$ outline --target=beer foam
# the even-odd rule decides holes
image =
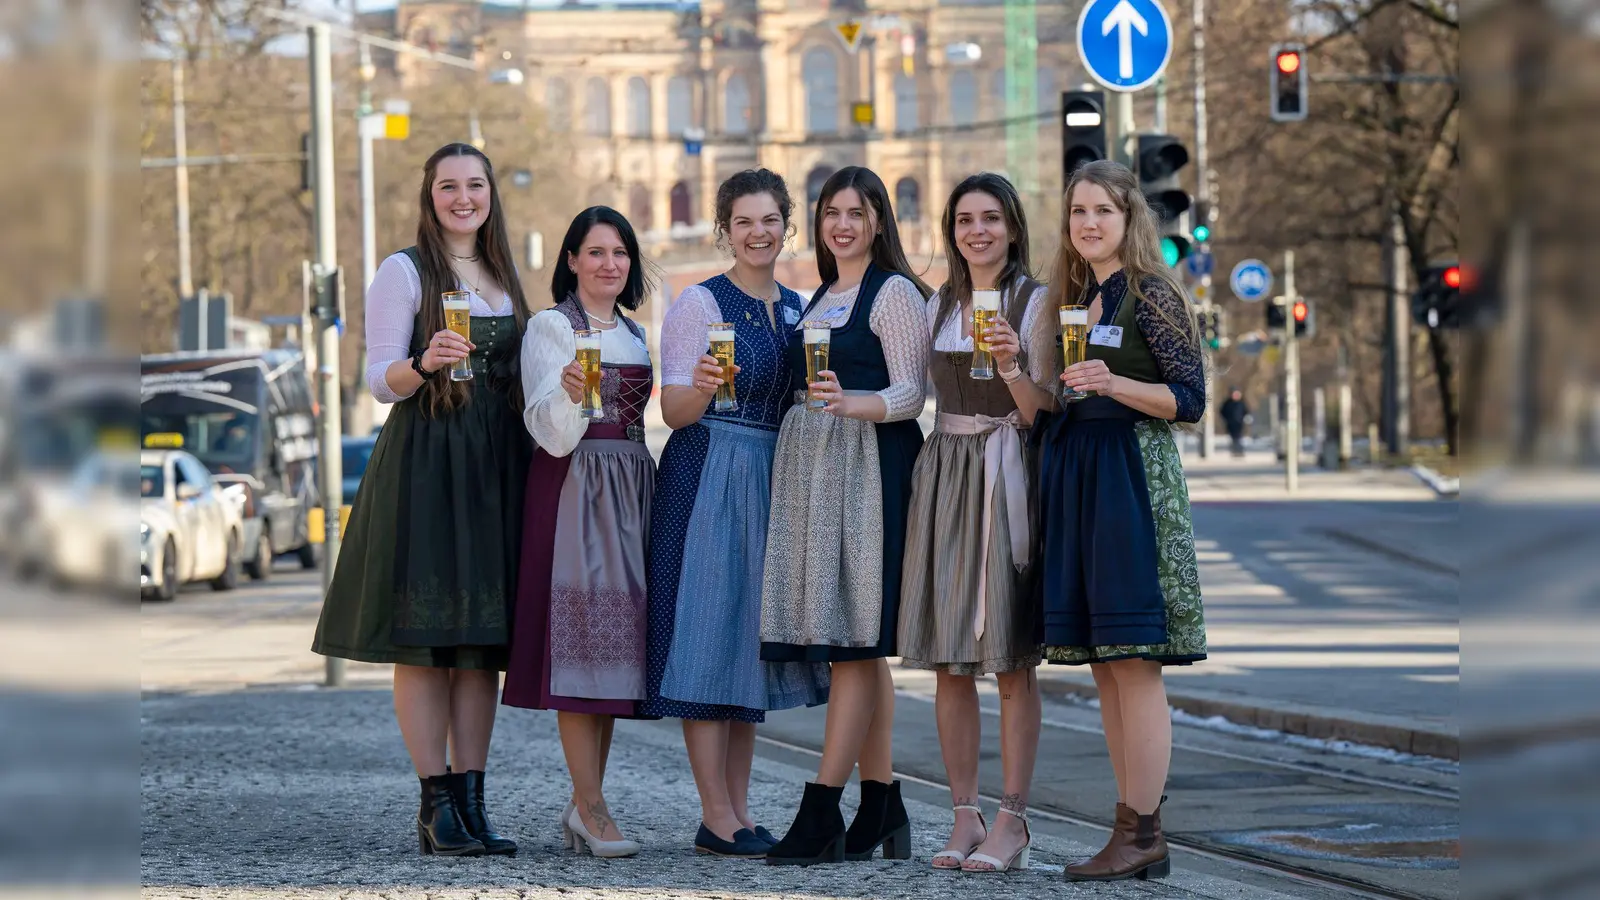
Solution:
[[[601,335],[597,332],[592,334],[576,334],[576,346],[580,349],[598,349],[601,345]]]
[[[712,342],[727,341],[735,341],[735,329],[718,329],[708,331],[708,341]]]
[[[815,328],[809,327],[804,329],[804,333],[803,342],[811,344],[818,343],[826,343],[831,341],[831,328]]]
[[[442,300],[443,308],[448,311],[470,311],[471,304],[470,297],[463,297],[458,299],[450,298],[446,298]]]
[[[1060,324],[1064,326],[1071,325],[1087,325],[1089,320],[1088,309],[1068,309],[1064,308],[1060,310]]]
[[[1000,292],[995,290],[974,290],[973,295],[973,309],[978,310],[984,310],[997,312],[1000,308]]]

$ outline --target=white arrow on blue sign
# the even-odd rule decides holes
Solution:
[[[1091,0],[1084,7],[1078,24],[1077,39],[1080,56],[1086,69],[1095,80],[1109,89],[1127,92],[1138,91],[1150,85],[1162,74],[1170,59],[1173,47],[1173,32],[1168,14],[1157,0]]]
[[[1190,275],[1197,278],[1212,274],[1214,267],[1214,256],[1208,251],[1203,250],[1191,254],[1185,261],[1187,270]]]
[[[1273,275],[1270,269],[1264,262],[1254,259],[1241,260],[1233,269],[1230,278],[1230,287],[1237,298],[1245,302],[1255,302],[1260,300],[1270,291],[1273,284]]]

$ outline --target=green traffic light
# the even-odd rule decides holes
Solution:
[[[1174,266],[1180,261],[1180,250],[1176,242],[1171,237],[1163,237],[1161,240],[1161,250],[1165,261],[1168,266]]]
[[[1205,242],[1209,240],[1211,230],[1208,226],[1202,224],[1195,227],[1192,233],[1193,238],[1197,243],[1201,242]]]

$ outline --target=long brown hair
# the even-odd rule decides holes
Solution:
[[[1181,322],[1176,320],[1157,304],[1153,308],[1174,328],[1198,346],[1200,334],[1187,295],[1162,257],[1156,220],[1130,168],[1107,159],[1084,164],[1073,172],[1063,196],[1060,245],[1052,270],[1049,285],[1049,308],[1080,303],[1095,276],[1090,264],[1071,243],[1070,227],[1073,192],[1082,184],[1091,183],[1103,188],[1126,219],[1124,234],[1118,253],[1131,295],[1136,303],[1149,302],[1142,286],[1152,278],[1184,302],[1185,314]],[[1037,316],[1029,341],[1031,358],[1045,361],[1045,380],[1040,383],[1048,390],[1057,390],[1063,360],[1055,347],[1059,317],[1052,314]]]
[[[510,295],[518,337],[524,332],[530,312],[514,262],[498,186],[491,161],[481,150],[469,144],[457,142],[440,147],[425,163],[420,189],[416,245],[421,289],[420,314],[423,335],[430,336],[446,328],[441,294],[459,289],[459,280],[451,264],[443,230],[434,209],[432,190],[440,163],[446,158],[470,156],[481,161],[490,190],[490,211],[476,234],[476,252],[485,271]],[[427,416],[449,413],[465,405],[470,397],[470,382],[456,382],[440,376],[424,381],[421,390],[421,408]],[[504,379],[513,404],[519,411],[523,405],[520,377]],[[515,360],[520,350],[520,339],[509,343],[511,359]],[[491,360],[491,372],[498,366]]]
[[[1028,228],[1022,202],[1014,186],[1003,176],[995,173],[983,172],[968,177],[958,184],[951,194],[943,215],[943,235],[948,271],[947,279],[940,293],[939,309],[935,321],[935,332],[942,327],[947,319],[970,300],[974,288],[970,267],[955,240],[956,208],[960,200],[969,193],[982,193],[993,197],[1000,205],[1010,243],[1007,249],[1007,261],[994,288],[1002,292],[1001,310],[1009,311],[1013,295],[1022,288],[1018,283],[1021,276],[1030,275]]]
[[[837,260],[822,239],[823,211],[837,193],[847,188],[856,190],[873,215],[868,227],[876,227],[869,251],[871,263],[881,269],[901,275],[912,282],[925,300],[932,294],[932,289],[913,272],[901,243],[888,192],[881,178],[871,170],[861,166],[847,166],[834,173],[824,184],[815,208],[813,238],[819,275],[824,286],[838,280]]]

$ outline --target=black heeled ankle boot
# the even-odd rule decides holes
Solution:
[[[419,778],[421,789],[421,802],[416,824],[420,851],[423,855],[472,856],[483,855],[485,846],[468,832],[463,822],[451,788],[451,776],[447,775]]]
[[[800,808],[787,834],[775,845],[767,851],[766,860],[769,865],[808,865],[843,861],[845,848],[845,826],[839,806],[844,787],[832,787],[815,783],[807,783]]]
[[[487,854],[514,856],[517,851],[517,843],[498,834],[487,818],[484,796],[484,771],[472,770],[463,773],[446,774],[451,780],[451,790],[462,821],[468,833],[483,845]]]
[[[885,859],[909,859],[911,855],[910,825],[908,814],[903,804],[899,780],[890,783],[861,780],[861,801],[855,817],[848,830],[845,845],[845,860],[850,861],[869,861],[881,844]]]

